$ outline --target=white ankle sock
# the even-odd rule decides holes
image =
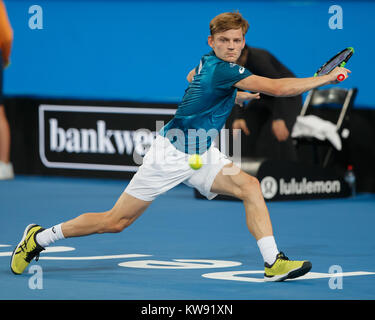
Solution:
[[[269,236],[261,238],[257,242],[258,246],[265,262],[271,265],[275,262],[277,254],[279,253],[275,240],[273,236]]]
[[[47,229],[40,232],[36,235],[36,239],[37,243],[43,247],[46,247],[58,240],[64,239],[64,236],[62,232],[61,225],[62,224],[57,225]]]

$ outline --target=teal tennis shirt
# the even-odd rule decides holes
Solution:
[[[185,91],[182,101],[178,106],[177,110],[173,118],[160,130],[159,134],[168,138],[175,147],[180,151],[190,154],[196,153],[201,154],[208,150],[210,146],[223,127],[235,103],[237,90],[233,85],[237,82],[251,75],[250,71],[236,64],[227,62],[220,59],[212,52],[201,57],[199,66],[195,69],[196,73],[191,82]]]

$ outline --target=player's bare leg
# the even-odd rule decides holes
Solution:
[[[81,215],[76,218],[62,224],[61,229],[65,238],[83,236],[98,233],[113,233],[120,232],[124,229],[132,224],[147,208],[151,203],[151,202],[140,200],[124,192],[123,193],[112,209],[108,211],[99,213],[86,213]]]
[[[259,182],[256,178],[244,172],[233,164],[227,164],[216,176],[211,188],[211,192],[221,194],[230,195],[242,200],[245,208],[246,218],[246,222],[249,230],[256,240],[265,263],[265,270],[264,277],[265,281],[281,281],[302,276],[311,270],[312,264],[308,261],[293,261],[288,259],[283,253],[278,251],[273,234],[273,230],[268,210],[262,194]]]
[[[271,221],[267,207],[263,197],[259,182],[256,178],[248,174],[241,170],[233,164],[227,164],[219,173],[216,177],[211,188],[211,192],[221,194],[232,196],[242,200],[245,207],[246,218],[246,222],[249,230],[256,240],[258,240],[264,237],[273,235],[273,231]],[[239,172],[236,174],[225,174],[228,173]]]
[[[35,224],[31,224],[26,227],[21,240],[12,254],[11,261],[11,269],[14,274],[22,274],[31,261],[35,258],[37,260],[41,251],[54,242],[66,238],[84,236],[99,233],[112,233],[119,232],[133,223],[144,211],[151,203],[136,198],[124,192],[111,210],[105,212],[93,213],[86,213],[81,215],[74,219],[44,230],[41,226]]]

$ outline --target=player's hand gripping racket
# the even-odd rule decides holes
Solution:
[[[315,76],[320,76],[325,75],[331,72],[334,68],[339,67],[344,67],[353,54],[355,50],[351,47],[349,47],[345,49],[338,53],[324,64],[318,70],[314,75]],[[340,73],[337,77],[337,81],[341,82],[345,79],[345,75]]]

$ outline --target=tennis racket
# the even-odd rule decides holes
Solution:
[[[338,53],[329,60],[319,68],[317,72],[314,74],[314,78],[316,76],[320,76],[325,75],[332,71],[335,68],[339,66],[340,67],[344,67],[353,54],[354,53],[354,49],[352,47],[348,47]],[[337,80],[341,82],[345,79],[345,75],[344,74],[340,74],[337,76]]]

